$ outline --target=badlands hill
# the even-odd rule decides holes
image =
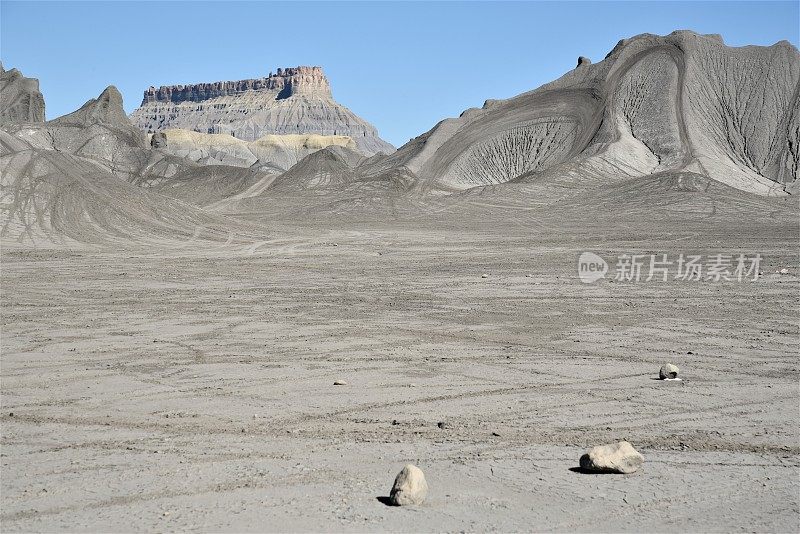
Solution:
[[[196,164],[149,147],[144,134],[130,122],[124,112],[120,93],[112,86],[74,112],[44,123],[3,121],[0,137],[0,211],[2,218],[0,236],[6,243],[116,246],[170,242],[184,244],[199,240],[227,240],[233,232],[240,236],[257,235],[239,223],[204,211],[194,205],[142,188],[139,184],[158,184],[189,169],[201,170]],[[11,101],[20,101],[13,94]],[[18,85],[24,88],[32,83]]]
[[[361,152],[369,156],[378,152],[391,153],[395,148],[380,138],[376,128],[333,99],[329,83],[321,67],[302,67],[279,69],[265,78],[234,81],[155,87],[147,88],[142,103],[130,116],[134,124],[148,133],[177,128],[212,134],[227,134],[244,141],[254,141],[268,134],[313,134],[351,137]]]
[[[134,117],[143,120],[145,108],[167,113],[150,125],[168,129],[148,137],[123,113],[121,94],[111,86],[76,112],[47,122],[28,122],[39,105],[15,107],[15,120],[4,120],[2,149],[3,237],[23,242],[35,240],[32,228],[46,229],[47,240],[60,233],[100,243],[103,235],[140,237],[147,232],[130,230],[174,223],[172,235],[179,240],[195,234],[197,220],[215,232],[199,232],[215,240],[226,233],[219,228],[276,221],[339,217],[380,219],[413,218],[478,209],[470,217],[497,218],[516,212],[564,224],[569,213],[593,212],[598,218],[622,205],[651,214],[664,209],[666,219],[685,212],[707,215],[727,210],[739,217],[773,212],[777,205],[753,196],[784,196],[797,190],[800,137],[800,52],[785,41],[768,47],[727,48],[719,37],[683,31],[664,36],[642,35],[621,41],[604,60],[594,64],[584,58],[560,79],[508,100],[489,100],[481,107],[444,121],[391,154],[361,155],[365,140],[379,138],[331,129],[323,136],[308,134],[271,135],[255,140],[230,135],[191,132],[198,119],[212,117],[213,130],[237,113],[234,109],[273,93],[272,103],[255,115],[290,127],[292,114],[314,99],[332,99],[321,71],[290,69],[262,80],[150,90]],[[36,83],[15,75],[16,82],[6,85],[2,102],[37,102],[27,98]],[[170,130],[166,121],[185,121],[186,130]]]
[[[0,62],[0,123],[23,122],[45,122],[45,100],[39,90],[38,80],[24,77],[20,71],[16,69],[6,71]]]
[[[458,118],[445,120],[375,165],[379,168],[405,166],[421,179],[455,190],[507,182],[545,182],[603,183],[667,172],[690,171],[742,190],[763,195],[782,194],[797,181],[800,152],[800,52],[785,40],[770,47],[750,46],[738,48],[726,47],[719,36],[680,31],[664,37],[646,34],[620,41],[604,60],[593,65],[585,61],[556,81],[508,100],[488,100],[481,109],[468,109]]]

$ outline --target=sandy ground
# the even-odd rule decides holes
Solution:
[[[472,224],[350,224],[331,231],[324,223],[284,228],[282,236],[250,253],[227,248],[147,252],[33,250],[5,245],[2,257],[2,530],[268,531],[799,531],[800,447],[798,437],[798,260],[796,224],[764,224],[698,232],[696,228],[620,232],[587,225],[585,231],[535,232],[526,224]],[[756,250],[764,254],[764,278],[748,283],[653,282],[580,284],[576,275],[576,259],[582,250],[716,253]],[[571,470],[589,446],[627,438],[645,457],[643,469],[631,475],[588,475]],[[428,478],[430,497],[421,507],[395,508],[382,504],[396,473],[409,461],[421,466]],[[683,383],[654,380],[666,360],[681,366]],[[789,275],[770,274],[789,266]]]

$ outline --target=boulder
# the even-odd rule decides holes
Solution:
[[[628,441],[622,441],[614,444],[595,446],[580,458],[580,466],[583,470],[595,472],[608,473],[622,473],[624,474],[636,472],[643,463],[643,458],[641,454],[636,451]]]
[[[666,379],[673,379],[678,378],[679,368],[673,364],[669,363],[665,363],[660,369],[659,374],[659,378],[663,380]]]
[[[164,132],[156,132],[151,136],[150,142],[151,148],[167,148],[168,144],[167,137]]]
[[[581,55],[578,59],[576,68],[583,66],[589,65],[592,63],[590,59],[586,57],[582,56]]]
[[[423,471],[412,464],[407,464],[397,476],[394,482],[390,495],[390,500],[392,504],[396,506],[417,505],[422,504],[427,496],[428,486]]]

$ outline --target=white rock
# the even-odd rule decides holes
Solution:
[[[397,476],[394,482],[390,495],[390,500],[392,504],[397,506],[414,505],[422,504],[427,496],[428,486],[424,474],[421,469],[411,464],[407,464]]]
[[[580,458],[580,467],[585,470],[597,472],[620,473],[632,473],[639,469],[643,462],[643,458],[641,454],[636,451],[628,441],[622,441],[615,444],[603,445],[594,447]]]
[[[488,278],[489,275],[484,273],[484,274],[481,275],[481,278]]]
[[[673,379],[678,378],[679,368],[673,364],[669,363],[665,363],[661,368],[659,372],[659,378],[663,380],[666,379]]]
[[[781,273],[779,274],[785,275],[789,273],[788,269],[784,268],[779,271]]]

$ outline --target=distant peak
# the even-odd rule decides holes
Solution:
[[[50,121],[54,124],[77,124],[86,125],[98,123],[102,124],[128,128],[132,126],[124,111],[122,96],[116,87],[112,85],[103,90],[101,94],[95,99],[89,100],[80,108],[76,111]]]
[[[122,96],[118,89],[114,86],[110,85],[100,94],[97,100],[100,104],[117,106],[121,108],[123,104]]]
[[[331,97],[331,93],[328,81],[321,67],[317,66],[297,66],[299,67],[278,68],[276,73],[270,72],[267,77],[234,81],[221,81],[195,84],[162,86],[158,88],[152,86],[145,90],[142,105],[151,102],[169,102],[178,103],[187,101],[196,102],[218,97],[240,94],[249,91],[276,92],[276,99],[287,98],[296,94],[314,94]]]

